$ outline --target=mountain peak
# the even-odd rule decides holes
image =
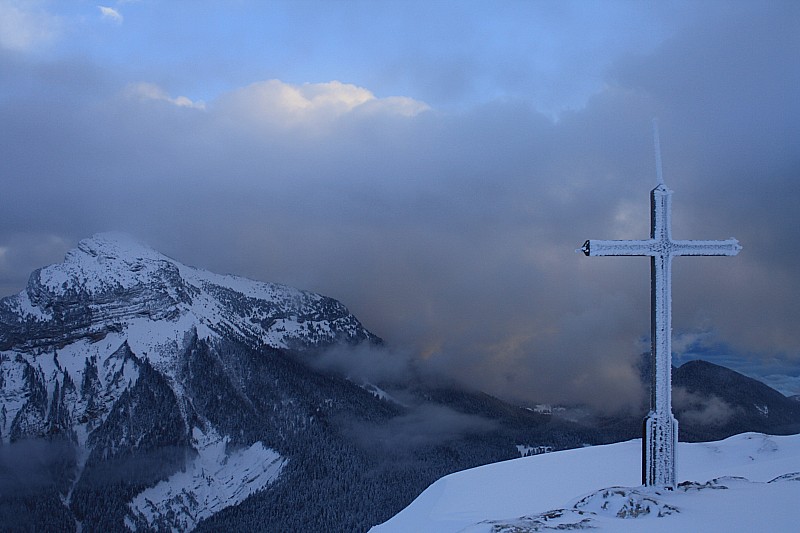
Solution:
[[[100,233],[84,240],[67,253],[63,262],[38,269],[31,275],[25,291],[0,300],[0,320],[10,327],[0,331],[0,347],[20,342],[30,347],[68,342],[81,338],[101,338],[113,331],[127,336],[136,328],[146,328],[129,339],[149,343],[153,328],[182,333],[195,328],[205,337],[227,338],[232,335],[254,346],[267,345],[276,348],[316,348],[338,342],[356,343],[366,339],[376,340],[340,302],[314,293],[284,286],[227,275],[220,275],[187,266],[158,252],[127,235],[118,233]]]
[[[148,259],[165,260],[165,256],[128,234],[119,232],[102,232],[81,240],[76,248],[67,253],[67,257],[81,252],[93,257],[103,257],[110,260],[122,258]]]
[[[67,252],[64,262],[43,268],[32,275],[31,282],[39,285],[50,293],[59,293],[70,288],[81,292],[102,293],[111,290],[126,289],[153,280],[153,276],[173,261],[126,234],[109,232],[96,234],[90,238],[81,240],[77,247]]]

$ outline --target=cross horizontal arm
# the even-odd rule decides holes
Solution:
[[[742,248],[736,239],[732,238],[727,240],[710,241],[696,240],[682,240],[672,241],[672,249],[673,255],[690,256],[736,256]]]
[[[657,241],[651,240],[587,240],[580,250],[587,256],[650,256],[654,255],[654,247]]]

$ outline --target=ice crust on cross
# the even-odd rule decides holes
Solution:
[[[659,174],[659,183],[651,192],[651,234],[648,240],[587,240],[580,250],[587,256],[649,256],[651,260],[651,380],[650,411],[644,422],[642,483],[647,486],[665,486],[674,487],[676,483],[675,451],[678,439],[678,424],[672,413],[671,403],[671,267],[673,258],[679,256],[735,256],[742,248],[734,238],[721,241],[697,240],[673,240],[671,234],[671,199],[672,191],[667,188]]]

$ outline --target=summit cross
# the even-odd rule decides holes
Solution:
[[[651,260],[651,381],[650,410],[644,422],[642,465],[643,469],[642,481],[645,486],[675,487],[676,482],[676,469],[675,454],[678,438],[678,424],[672,413],[671,404],[671,266],[673,258],[679,256],[735,256],[742,249],[736,239],[717,241],[691,240],[673,240],[671,234],[671,191],[664,185],[659,167],[659,183],[651,192],[651,232],[649,240],[587,240],[580,250],[587,256],[649,256]]]

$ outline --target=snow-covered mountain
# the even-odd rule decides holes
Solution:
[[[94,344],[106,337],[111,344],[124,337],[135,354],[145,354],[157,368],[168,371],[177,345],[181,344],[185,335],[192,330],[201,339],[212,339],[231,335],[253,346],[306,349],[344,341],[376,340],[341,303],[320,295],[279,285],[257,282],[235,276],[215,274],[183,265],[123,235],[100,234],[83,241],[67,254],[64,262],[34,271],[25,290],[0,302],[0,349],[32,352],[55,345]],[[174,341],[172,348],[160,341],[166,337]],[[159,338],[159,345],[150,344]]]
[[[269,358],[315,351],[338,344],[380,343],[340,302],[320,295],[283,286],[216,274],[183,265],[122,235],[101,234],[85,240],[67,254],[64,262],[34,271],[24,292],[0,300],[0,466],[6,478],[0,489],[32,488],[27,477],[34,470],[44,488],[54,488],[67,511],[91,527],[120,526],[120,517],[131,530],[163,526],[186,530],[226,507],[233,506],[277,480],[289,459],[268,444],[285,446],[290,434],[310,423],[304,409],[285,408],[303,396],[280,384],[256,397],[248,388],[263,381],[252,376],[255,366],[270,364]],[[128,485],[111,515],[92,501],[106,486],[124,480]],[[40,458],[26,453],[33,441]],[[292,365],[284,358],[270,368]],[[236,420],[250,415],[258,421]]]
[[[696,531],[713,532],[750,531],[794,532],[800,519],[800,435],[772,436],[756,433],[744,433],[721,441],[705,443],[679,443],[677,467],[680,484],[675,491],[640,486],[641,440],[539,455],[485,466],[446,476],[432,485],[409,506],[386,523],[372,528],[371,533],[449,533],[523,533],[537,531],[585,529],[621,532],[645,531],[650,532]]]

